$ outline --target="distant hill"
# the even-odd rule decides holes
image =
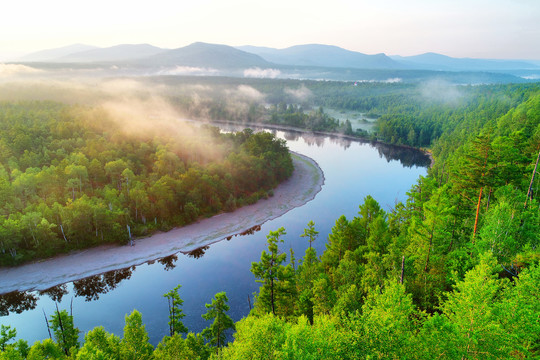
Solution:
[[[283,49],[277,49],[264,47],[246,46],[237,47],[238,49],[258,55],[266,60],[277,64],[299,66],[335,67],[344,68],[375,69],[391,69],[404,68],[405,66],[393,60],[384,54],[368,55],[361,53],[344,49],[336,46],[316,44],[309,44],[307,45],[298,45]]]
[[[462,58],[455,58],[435,53],[427,53],[419,55],[405,57],[401,56],[391,56],[391,58],[409,68],[416,69],[443,71],[494,71],[513,70],[538,69],[539,65],[530,62],[515,60],[498,60],[484,59]]]
[[[75,53],[98,49],[100,48],[94,46],[82,44],[74,44],[67,46],[58,48],[50,49],[43,50],[31,53],[21,57],[18,60],[22,62],[39,62],[56,61],[56,59]]]
[[[230,46],[197,42],[181,48],[166,51],[162,53],[139,60],[146,65],[173,66],[179,66],[202,67],[223,69],[232,68],[265,67],[274,65],[259,56],[254,54],[239,50]]]
[[[123,61],[127,61],[139,59],[155,55],[166,52],[167,50],[147,44],[122,44],[106,48],[97,48],[84,51],[76,52],[57,58],[56,61],[63,62],[100,62]]]
[[[348,81],[386,81],[390,82],[403,81],[410,82],[436,76],[444,78],[453,83],[494,83],[538,81],[540,77],[540,61],[475,59],[467,58],[455,58],[435,53],[429,53],[413,56],[388,56],[384,54],[368,55],[334,46],[317,44],[299,45],[283,49],[249,46],[233,47],[225,45],[197,42],[190,45],[175,49],[164,49],[147,44],[125,44],[104,48],[79,44],[36,52],[25,56],[15,63],[32,63],[31,66],[42,69],[58,71],[63,68],[76,69],[100,69],[106,63],[117,65],[105,67],[110,72],[135,75],[160,74],[174,75],[191,74],[229,76],[265,76],[288,78],[322,79]],[[244,72],[250,68],[259,68],[263,70],[254,75]],[[271,75],[265,71],[272,67]]]

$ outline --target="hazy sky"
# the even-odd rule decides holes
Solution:
[[[103,47],[126,43],[145,43],[168,48],[178,48],[196,41],[234,45],[252,45],[282,48],[298,44],[317,43],[336,45],[348,49],[370,54],[383,52],[389,55],[413,55],[430,51],[458,57],[540,59],[540,0],[322,0],[223,0],[148,0],[144,1],[134,0],[6,0],[0,8],[0,55],[22,53],[80,43]]]

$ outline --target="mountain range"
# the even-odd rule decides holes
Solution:
[[[540,77],[540,61],[502,60],[456,58],[434,53],[429,53],[413,56],[388,56],[384,54],[370,55],[344,49],[336,46],[316,44],[298,45],[283,49],[251,46],[234,47],[225,45],[198,42],[175,49],[160,48],[147,44],[124,44],[103,48],[87,45],[79,44],[53,49],[44,50],[29,54],[13,62],[60,72],[64,69],[74,69],[100,71],[109,76],[168,75],[209,75],[243,77],[277,77],[282,78],[351,81],[397,81],[414,82],[435,77],[459,84],[463,83],[476,84],[538,81]]]
[[[80,44],[35,52],[20,58],[20,62],[88,63],[119,62],[128,62],[143,65],[205,67],[220,68],[271,67],[292,66],[346,68],[355,69],[413,69],[443,71],[488,71],[517,70],[540,70],[539,64],[532,61],[456,58],[434,53],[429,53],[413,56],[389,56],[382,54],[369,55],[330,45],[312,44],[292,46],[284,49],[250,46],[233,47],[225,45],[198,42],[187,46],[175,49],[165,49],[146,44],[125,44],[104,48]]]

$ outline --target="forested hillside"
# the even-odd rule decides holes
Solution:
[[[223,358],[299,358],[424,358],[482,359],[503,358],[535,358],[540,356],[540,265],[540,209],[538,201],[539,181],[534,175],[540,152],[540,91],[531,89],[526,93],[512,94],[512,88],[508,97],[516,99],[517,105],[497,116],[485,111],[485,106],[470,107],[464,119],[442,133],[441,139],[435,143],[436,155],[435,164],[426,178],[421,178],[411,189],[406,203],[399,203],[388,213],[368,195],[354,219],[339,218],[328,238],[326,249],[320,256],[310,247],[296,266],[293,257],[286,266],[287,254],[281,252],[278,245],[283,229],[268,236],[268,249],[251,270],[263,283],[251,315],[237,324],[235,339],[223,352]],[[315,226],[311,222],[303,235],[311,241],[317,236]]]
[[[232,333],[233,326],[227,317],[226,295],[220,293],[206,306],[212,325],[201,334],[188,334],[182,323],[181,300],[177,289],[167,294],[171,299],[171,333],[154,350],[148,342],[141,315],[135,312],[127,317],[123,338],[117,337],[97,328],[86,334],[84,343],[67,342],[53,319],[54,339],[35,343],[30,350],[23,340],[13,344],[12,328],[3,327],[0,342],[3,357],[11,359],[46,357],[89,359],[107,358],[178,359],[447,359],[531,359],[540,357],[540,207],[537,199],[540,187],[537,165],[540,155],[540,89],[537,85],[470,87],[467,101],[451,104],[445,102],[422,108],[413,96],[400,117],[390,104],[378,108],[382,117],[379,128],[394,134],[394,142],[431,146],[434,156],[434,163],[427,176],[419,179],[409,192],[407,200],[386,211],[370,195],[365,198],[355,218],[339,217],[327,240],[318,237],[317,224],[308,221],[301,242],[326,241],[326,250],[320,255],[310,246],[302,258],[282,248],[281,241],[287,230],[282,228],[271,231],[267,237],[268,248],[250,270],[261,285],[252,313],[234,325],[234,341],[223,347],[224,333]],[[74,185],[67,182],[50,197],[55,201],[61,194],[67,207],[85,197],[83,191],[95,191],[90,175],[84,186],[68,168],[79,164],[64,159],[54,162],[57,148],[47,154],[52,160],[47,168],[64,166],[60,172],[66,179],[75,178]],[[107,159],[98,158],[102,165],[101,185],[121,198],[136,187],[116,173],[107,172]],[[248,133],[220,136],[213,131],[209,136],[219,144],[250,153],[255,136]],[[32,156],[22,153],[17,159],[17,172],[26,173],[35,166]],[[412,129],[416,140],[422,129],[434,129],[420,144],[399,129]],[[16,189],[7,174],[13,174],[8,155],[3,185]],[[73,330],[77,319],[61,312],[54,317],[63,317]],[[161,216],[151,214],[151,207],[143,212],[148,224]],[[149,176],[160,171],[150,162],[144,169]],[[88,159],[94,160],[87,148],[72,140]],[[22,227],[30,243],[34,227]],[[186,160],[181,178],[191,171]],[[14,198],[26,199],[32,195],[25,192]],[[21,133],[39,137],[40,131]],[[134,206],[125,208],[133,218]],[[275,140],[264,138],[266,144],[276,144]],[[45,201],[41,208],[55,209]],[[123,222],[118,231],[125,234]],[[57,241],[64,241],[58,232]]]
[[[0,103],[0,265],[9,265],[74,249],[112,242],[126,244],[132,236],[145,235],[156,229],[168,229],[190,223],[201,216],[207,216],[248,204],[268,195],[272,188],[292,174],[292,161],[284,142],[267,133],[254,134],[248,130],[234,134],[220,134],[218,129],[209,127],[197,128],[185,124],[147,119],[146,123],[125,124],[119,122],[99,108],[68,106],[50,102]]]

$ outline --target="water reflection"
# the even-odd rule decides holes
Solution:
[[[197,259],[201,258],[205,253],[209,246],[204,246],[202,247],[201,247],[185,253],[188,257],[191,257]]]
[[[98,300],[101,295],[113,290],[123,281],[131,278],[132,274],[137,267],[133,266],[124,269],[116,270],[74,281],[73,282],[73,292],[74,296],[84,298],[86,302]],[[21,313],[27,310],[31,310],[35,308],[40,296],[47,295],[55,302],[60,303],[64,295],[68,294],[67,284],[61,284],[48,289],[35,292],[33,291],[16,291],[0,295],[0,316],[7,316],[11,313]],[[164,265],[164,270],[167,271],[173,270],[176,266],[177,254],[158,259],[157,262]],[[189,257],[197,259],[201,258],[210,247],[208,245],[183,253]],[[261,230],[261,225],[256,225],[233,236],[239,236],[250,235]],[[148,264],[152,264],[156,261],[148,261]],[[230,240],[232,236],[226,239]]]
[[[0,296],[0,316],[8,316],[12,312],[20,314],[21,313],[28,310],[34,309],[37,305],[38,296],[31,292],[23,292],[15,291],[10,293],[4,294]]]
[[[353,142],[364,144],[368,144],[377,149],[380,157],[385,159],[389,162],[394,160],[398,161],[405,167],[409,168],[414,166],[423,167],[429,166],[431,161],[427,155],[416,149],[403,146],[392,145],[373,141],[336,134],[325,134],[323,135],[310,132],[297,131],[293,130],[272,129],[248,124],[244,125],[226,124],[220,124],[219,127],[226,131],[240,131],[247,127],[257,131],[265,130],[288,141],[297,141],[301,139],[309,146],[314,146],[320,148],[324,147],[327,141],[332,144],[336,144],[344,150],[350,148]]]
[[[68,293],[67,286],[66,284],[62,284],[50,288],[45,290],[39,291],[39,295],[48,295],[53,301],[57,302],[61,302],[63,296],[67,294]]]
[[[164,265],[164,269],[165,271],[169,271],[175,268],[176,266],[175,262],[179,259],[178,258],[177,255],[174,254],[160,259],[158,259],[158,262],[163,265]]]
[[[108,292],[116,288],[121,281],[131,278],[132,273],[136,266],[133,267],[124,269],[111,271],[100,275],[93,276],[73,282],[73,288],[75,296],[84,297],[86,301],[98,300],[100,295]]]

